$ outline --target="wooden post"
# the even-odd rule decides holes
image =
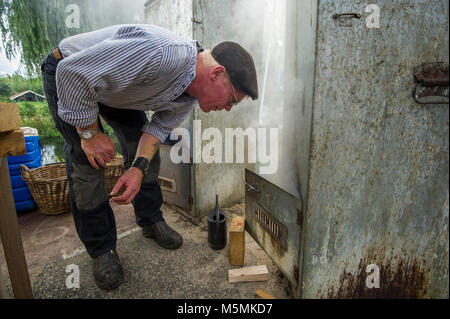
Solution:
[[[26,149],[24,137],[24,132],[21,130],[14,130],[9,132],[0,132],[0,157],[7,156],[12,156],[24,154],[26,153]]]
[[[18,222],[13,198],[8,166],[7,157],[0,157],[0,233],[12,287],[15,297],[25,299],[33,298],[31,285],[27,266],[24,254],[23,246],[20,234]]]
[[[21,155],[26,153],[25,143],[23,131],[19,130],[20,126],[20,118],[18,105],[9,103],[0,103],[0,235],[14,295],[17,298],[33,298],[31,285],[18,223],[12,191],[8,166],[7,156]]]
[[[8,293],[7,295],[5,285],[1,271],[0,273],[0,299],[7,299],[8,297]]]
[[[241,216],[237,216],[232,219],[229,232],[229,261],[230,265],[240,266],[244,266],[245,246],[245,218]]]
[[[261,288],[259,288],[255,293],[256,297],[258,297],[264,299],[278,299],[269,293],[265,291]]]
[[[20,120],[19,109],[16,103],[0,103],[0,132],[6,132],[15,130],[19,128],[20,126]]]

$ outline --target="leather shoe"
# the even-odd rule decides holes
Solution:
[[[123,283],[124,279],[124,272],[117,253],[115,249],[107,252],[95,258],[94,269],[94,278],[97,285],[100,289],[107,290],[112,290],[117,288]]]
[[[150,225],[143,225],[143,236],[149,238],[154,238],[159,245],[164,248],[169,249],[175,249],[179,248],[182,244],[183,240],[182,236],[173,229],[164,221],[160,221]]]

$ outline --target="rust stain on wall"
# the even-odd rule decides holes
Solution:
[[[328,291],[327,298],[336,298],[340,299],[344,298],[351,299],[411,299],[426,298],[428,282],[427,277],[428,271],[424,270],[420,261],[414,256],[392,256],[387,259],[381,265],[376,262],[384,259],[384,254],[379,254],[373,253],[361,259],[356,274],[352,274],[345,269],[340,276],[338,287],[331,287]],[[366,279],[371,273],[366,272],[367,265],[376,264],[379,268],[379,288],[367,288],[366,283]]]

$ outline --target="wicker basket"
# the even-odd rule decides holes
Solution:
[[[20,165],[21,175],[26,182],[31,193],[41,212],[46,215],[56,215],[71,211],[68,180],[66,172],[66,163],[55,163],[46,165],[38,168],[30,169],[24,165]],[[123,157],[119,156],[113,160],[106,164],[105,173],[105,187],[107,192],[110,193],[117,181],[124,174],[124,164]]]
[[[116,156],[116,158],[106,164],[105,175],[105,187],[107,191],[108,195],[110,193],[120,177],[123,175],[125,169],[124,168],[124,161],[122,156]]]
[[[65,163],[55,163],[29,170],[27,166],[21,164],[20,167],[22,177],[26,182],[34,200],[43,214],[48,215],[56,215],[71,211],[69,197],[69,190],[68,179],[66,173],[66,167]]]

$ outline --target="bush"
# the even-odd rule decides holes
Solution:
[[[26,126],[36,128],[43,139],[49,138],[62,137],[58,130],[56,128],[50,111],[46,102],[18,102],[21,121],[21,126]],[[111,137],[115,138],[113,130],[105,121],[101,120],[105,133]]]
[[[38,130],[39,134],[42,138],[48,138],[61,137],[60,133],[57,130],[51,115],[50,111],[46,102],[22,102],[18,103],[21,120],[21,126],[27,126],[35,128]]]

